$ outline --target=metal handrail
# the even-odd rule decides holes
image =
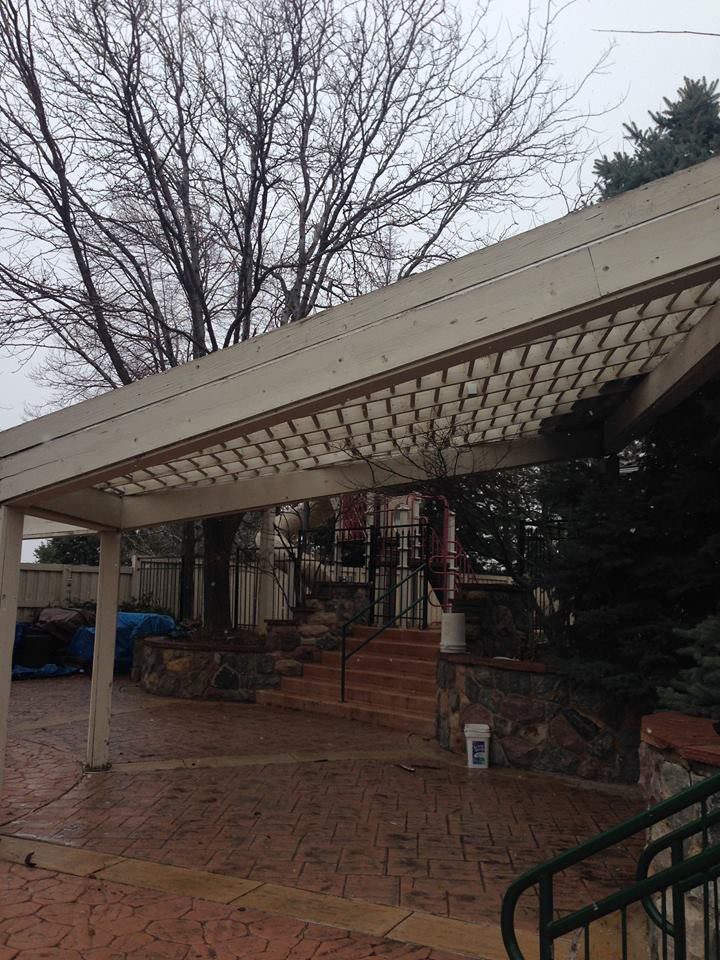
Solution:
[[[426,599],[425,595],[420,595],[413,602],[397,613],[377,630],[351,651],[347,653],[347,641],[348,631],[351,626],[370,612],[381,602],[397,592],[398,588],[429,567],[426,561],[416,567],[378,598],[374,598],[372,602],[352,617],[343,623],[341,629],[341,670],[340,701],[345,703],[346,679],[346,663],[357,653]],[[427,594],[427,585],[424,593]]]
[[[683,892],[720,877],[720,844],[709,846],[694,857],[683,859],[682,841],[687,838],[689,824],[676,829],[651,845],[654,851],[646,864],[642,857],[637,870],[644,870],[660,849],[675,849],[674,864],[649,878],[645,875],[634,884],[598,902],[577,910],[558,920],[553,919],[553,879],[555,875],[690,807],[720,792],[720,773],[699,783],[539,866],[527,871],[510,885],[503,900],[501,911],[501,932],[509,960],[524,960],[515,932],[515,911],[520,898],[529,888],[538,887],[540,904],[539,933],[540,960],[553,960],[553,942],[562,935],[584,928],[586,933],[591,922],[620,910],[625,933],[627,907],[640,901],[646,906],[649,897],[672,888],[674,928],[658,913],[664,936],[673,935],[675,943],[675,960],[685,960]],[[699,827],[706,832],[708,824]]]
[[[716,824],[720,823],[720,808],[708,814],[703,800],[702,803],[702,812],[700,817],[681,827],[649,843],[642,852],[637,863],[636,880],[641,881],[647,878],[651,862],[662,852],[670,848],[672,854],[678,852],[682,853],[682,842],[702,832],[707,840],[707,830]],[[650,919],[670,936],[675,936],[673,924],[664,918],[653,902],[648,898],[643,901],[643,906]]]

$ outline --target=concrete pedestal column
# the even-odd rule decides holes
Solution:
[[[465,620],[465,614],[461,613],[443,612],[441,620],[441,636],[440,651],[446,653],[464,653],[466,649]]]

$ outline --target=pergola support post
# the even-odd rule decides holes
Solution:
[[[109,746],[111,706],[115,652],[120,563],[121,535],[116,531],[102,531],[100,535],[100,555],[95,634],[86,763],[86,770],[99,771],[108,769],[110,765]]]
[[[275,508],[268,508],[262,514],[259,543],[258,564],[258,588],[256,622],[256,628],[259,634],[263,636],[267,634],[267,621],[273,618],[274,554],[275,524]]]
[[[22,512],[12,507],[0,506],[0,789],[2,788],[7,741],[8,720],[12,669],[12,658],[17,614],[20,574],[20,565],[24,518]]]

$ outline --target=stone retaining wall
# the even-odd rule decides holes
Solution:
[[[187,643],[174,639],[147,638],[143,646],[140,665],[140,683],[145,690],[158,695],[184,698],[254,702],[257,689],[272,687],[279,684],[280,678],[275,668],[275,658],[258,644],[254,650],[251,645],[219,647],[215,644],[191,642]]]
[[[440,656],[438,664],[437,738],[443,747],[459,753],[465,752],[464,723],[488,723],[492,732],[491,765],[576,775],[587,779],[631,783],[637,781],[640,710],[609,698],[606,692],[585,687],[547,671],[542,663],[479,658],[467,655]]]
[[[640,753],[640,784],[649,807],[667,799],[701,780],[720,772],[720,737],[714,730],[711,721],[669,711],[644,717],[642,721]],[[688,960],[705,960],[702,887],[686,894],[685,902],[688,950]],[[652,840],[686,823],[699,812],[696,807],[695,811],[684,811],[652,827],[648,832],[648,839]],[[686,857],[700,852],[699,837],[686,842]],[[655,947],[659,947],[658,931],[651,924],[651,940]],[[717,956],[720,945],[714,941],[714,931],[712,931],[713,942],[708,956]],[[710,840],[714,843],[720,842],[720,830],[710,830]],[[657,867],[670,866],[669,858],[657,857]],[[719,802],[717,798],[709,798],[708,809],[716,809]]]

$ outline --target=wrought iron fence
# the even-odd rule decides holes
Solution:
[[[383,622],[405,608],[411,610],[403,618],[403,626],[421,626],[427,622],[427,602],[441,604],[445,587],[442,571],[428,562],[432,551],[431,532],[426,525],[369,525],[363,528],[335,529],[330,525],[319,529],[301,530],[297,536],[283,540],[274,547],[272,614],[274,619],[290,619],[297,605],[314,592],[318,583],[352,583],[367,587],[371,609],[370,622]],[[182,610],[183,559],[177,558],[139,558],[139,594],[145,600],[168,610],[177,618],[203,619],[203,566],[201,558],[196,558],[194,569],[194,595],[192,611]],[[232,624],[237,629],[253,629],[257,622],[257,599],[260,573],[258,551],[251,548],[237,551],[229,565]],[[427,563],[431,571],[423,578],[408,578],[407,574]],[[420,603],[416,594],[420,590],[425,591]]]
[[[204,608],[203,569],[202,557],[194,560],[193,597],[192,610],[184,610],[182,602],[182,587],[184,568],[183,558],[139,558],[139,592],[142,599],[156,607],[164,607],[177,619],[202,619]],[[237,551],[231,560],[228,570],[231,606],[231,621],[234,629],[253,630],[257,623],[257,606],[259,567],[255,550]],[[273,579],[273,618],[284,619],[291,617],[294,604],[294,595],[291,582],[289,590],[281,565]]]
[[[528,637],[530,649],[534,651],[538,645],[547,640],[553,639],[558,630],[565,626],[568,615],[567,611],[561,609],[554,589],[547,579],[548,566],[553,557],[557,555],[558,548],[567,532],[565,524],[558,522],[541,527],[531,526],[525,527],[523,532],[522,551],[523,574],[528,585],[527,605],[528,609]]]

